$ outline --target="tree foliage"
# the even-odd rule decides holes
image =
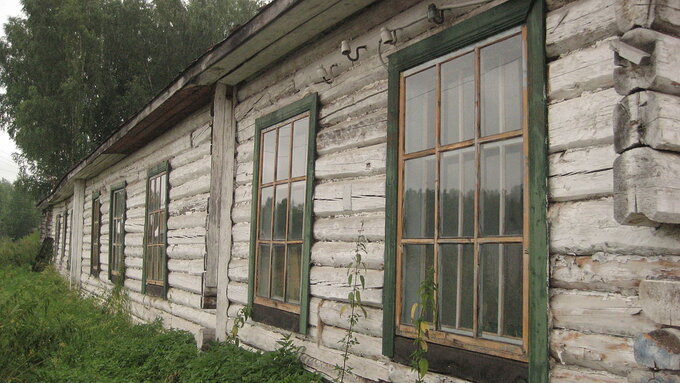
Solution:
[[[0,179],[0,238],[7,237],[16,240],[27,235],[37,228],[39,221],[39,215],[35,203],[20,182],[16,182],[13,184],[4,179]]]
[[[72,165],[83,158],[176,77],[187,65],[210,47],[224,38],[231,29],[249,19],[260,5],[260,0],[22,0],[25,17],[11,18],[4,26],[5,36],[0,42],[0,87],[5,87],[5,94],[0,94],[0,125],[12,136],[21,152],[14,157],[20,165],[22,182],[37,194],[44,195]]]

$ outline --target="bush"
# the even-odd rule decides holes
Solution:
[[[290,343],[282,342],[280,350],[270,353],[253,353],[228,344],[215,343],[205,352],[198,352],[191,333],[164,329],[159,322],[139,325],[131,323],[128,316],[120,310],[120,302],[101,305],[92,298],[82,299],[76,291],[69,290],[61,277],[52,268],[42,273],[32,273],[27,268],[0,267],[0,373],[0,382],[175,382],[179,383],[208,382],[283,382],[287,383],[320,382],[319,377],[305,371],[299,360],[299,350]]]
[[[13,241],[7,237],[0,237],[0,267],[10,266],[21,267],[27,267],[32,264],[37,256],[41,246],[39,238],[39,233],[37,230],[19,240]]]

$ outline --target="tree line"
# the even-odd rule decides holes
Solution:
[[[87,155],[170,82],[191,62],[213,45],[225,38],[232,29],[251,18],[262,4],[260,0],[21,0],[25,16],[12,18],[4,25],[5,37],[0,40],[0,86],[6,90],[0,97],[0,128],[8,132],[21,152],[14,156],[20,167],[20,181],[35,199],[45,196],[69,168]]]

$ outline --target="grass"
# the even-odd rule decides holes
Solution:
[[[214,343],[205,351],[198,351],[191,335],[186,332],[165,329],[158,323],[140,325],[131,323],[128,316],[120,310],[120,301],[115,296],[102,306],[92,299],[84,299],[69,289],[63,279],[50,268],[41,273],[31,272],[26,264],[15,264],[22,256],[6,257],[8,249],[0,249],[0,350],[0,382],[248,382],[282,382],[286,383],[319,382],[319,377],[305,371],[299,360],[299,349],[282,340],[279,350],[268,353],[253,353],[230,344]]]

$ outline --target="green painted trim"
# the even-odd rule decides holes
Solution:
[[[161,173],[165,171],[169,171],[170,166],[169,161],[164,161],[160,163],[151,168],[147,171],[147,179]]]
[[[546,84],[545,39],[545,6],[543,0],[534,1],[527,19],[527,39],[528,59],[527,68],[528,98],[528,142],[531,159],[529,163],[529,251],[530,256],[529,267],[530,278],[529,305],[529,382],[549,382],[549,369],[548,282],[549,247],[547,221],[547,207],[548,153]]]
[[[255,120],[255,136],[252,193],[251,220],[249,259],[248,303],[252,306],[254,301],[255,261],[257,230],[257,202],[259,179],[261,136],[261,130],[306,112],[310,113],[310,122],[308,139],[306,196],[303,223],[303,237],[300,315],[299,333],[307,335],[309,318],[309,276],[311,257],[313,206],[314,169],[316,154],[316,134],[318,126],[318,118],[319,102],[317,93],[311,93],[300,100]]]
[[[528,34],[528,50],[529,130],[528,137],[531,156],[529,184],[530,192],[529,214],[530,224],[529,238],[530,266],[530,307],[529,360],[530,382],[540,383],[548,381],[548,359],[547,288],[548,246],[546,217],[547,205],[547,156],[545,82],[545,30],[544,5],[542,0],[511,0],[485,12],[463,21],[437,34],[403,49],[389,56],[388,79],[388,105],[386,203],[386,235],[383,301],[383,355],[394,357],[396,270],[397,192],[397,172],[398,166],[400,73],[408,69],[502,32],[526,22]]]
[[[120,278],[115,281],[112,278],[111,270],[112,252],[113,222],[112,218],[113,214],[113,196],[116,191],[123,189],[127,186],[126,181],[122,181],[111,186],[109,201],[109,227],[108,250],[108,280],[121,285],[124,283],[125,275],[125,269],[124,265],[125,255],[125,232],[123,229],[123,248],[122,265],[120,272]],[[126,217],[126,192],[123,190],[123,223],[125,223]]]
[[[163,280],[164,284],[161,298],[167,299],[168,281],[167,249],[168,245],[168,230],[167,221],[169,217],[169,191],[170,187],[169,180],[170,166],[169,161],[164,161],[148,170],[146,179],[144,228],[143,243],[143,254],[142,277],[142,294],[147,294],[147,286],[146,282],[147,278],[146,272],[147,268],[147,236],[148,224],[149,202],[149,181],[156,176],[165,172],[166,192],[164,209],[166,222],[165,222],[164,245],[162,256],[162,266]]]

